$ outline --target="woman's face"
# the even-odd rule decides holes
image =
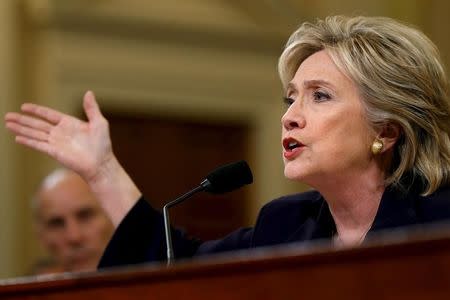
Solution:
[[[370,150],[374,135],[364,116],[364,111],[359,93],[355,84],[339,70],[325,50],[309,56],[299,67],[294,77],[288,85],[286,97],[288,108],[282,119],[282,136],[283,156],[285,167],[284,173],[287,178],[302,181],[314,187],[330,182],[340,182],[336,179],[351,178],[356,175],[365,173],[372,161]]]

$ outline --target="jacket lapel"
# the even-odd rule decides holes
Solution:
[[[411,195],[392,188],[387,188],[382,197],[376,216],[368,234],[385,229],[391,229],[418,223],[418,219],[415,206],[414,196]]]
[[[336,231],[335,224],[327,204],[323,197],[320,197],[317,201],[318,208],[317,213],[309,218],[304,222],[290,235],[286,241],[287,242],[310,240],[331,238],[335,231]]]
[[[406,193],[402,193],[395,189],[387,188],[383,195],[375,218],[368,235],[371,235],[376,232],[386,229],[391,229],[419,223],[414,202],[414,197]],[[331,239],[336,231],[335,224],[328,206],[322,196],[318,201],[319,208],[317,215],[312,216],[306,220],[289,235],[285,242],[290,242],[310,240],[321,239]]]

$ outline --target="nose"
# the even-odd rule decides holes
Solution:
[[[81,244],[83,237],[82,231],[79,224],[78,224],[74,221],[69,221],[71,222],[67,222],[66,235],[66,237],[69,243],[73,245],[77,245]]]
[[[292,104],[289,107],[286,111],[284,115],[282,116],[281,121],[283,128],[287,130],[291,130],[297,128],[303,128],[305,125],[305,120],[301,113],[300,108],[301,107],[297,107],[297,101]]]

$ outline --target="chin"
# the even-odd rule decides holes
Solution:
[[[291,180],[302,181],[304,180],[305,176],[304,172],[300,172],[299,170],[300,168],[292,166],[286,165],[285,166],[284,171],[284,175],[287,179]]]
[[[95,271],[96,269],[96,265],[91,263],[87,263],[85,264],[81,264],[74,267],[74,270],[79,272],[90,271]]]

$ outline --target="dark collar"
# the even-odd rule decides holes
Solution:
[[[408,191],[403,191],[393,188],[387,188],[383,195],[375,218],[370,230],[372,232],[390,228],[402,227],[418,223],[418,220],[416,212],[415,201],[418,196],[414,191],[406,192]]]
[[[418,223],[418,220],[414,203],[417,196],[414,191],[408,192],[402,192],[394,188],[387,188],[383,194],[376,216],[368,234],[371,234],[378,231],[390,228],[390,229]],[[321,197],[322,204],[316,219],[316,227],[311,237],[312,239],[325,238],[331,238],[336,232],[336,227],[329,208],[323,197]]]

